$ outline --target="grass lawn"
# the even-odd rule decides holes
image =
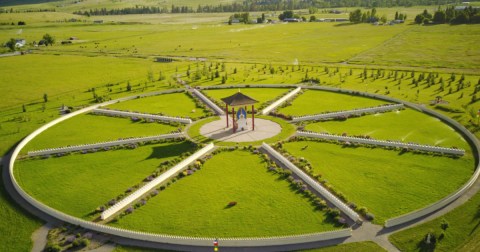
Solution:
[[[30,251],[32,247],[31,234],[42,225],[42,222],[29,214],[20,207],[14,203],[4,188],[3,184],[3,180],[0,180],[0,235],[1,233],[0,251]],[[0,165],[0,173],[2,169]]]
[[[319,132],[325,132],[333,134],[339,134],[346,133],[349,135],[368,135],[376,139],[401,140],[407,142],[412,142],[449,147],[454,146],[468,150],[471,148],[461,135],[456,132],[449,126],[435,118],[411,109],[407,109],[396,112],[390,112],[382,113],[349,119],[345,121],[331,121],[319,122],[308,124],[305,128],[312,131]]]
[[[343,244],[321,248],[316,249],[302,250],[300,251],[307,252],[347,252],[351,251],[360,252],[383,252],[387,251],[375,243],[371,241],[366,241],[364,242],[359,242]]]
[[[333,225],[327,222],[325,212],[315,210],[310,202],[292,190],[288,181],[279,179],[278,175],[267,171],[266,166],[261,160],[259,156],[243,151],[221,152],[205,163],[203,168],[191,176],[180,180],[152,199],[144,206],[139,208],[131,214],[110,225],[136,230],[177,235],[216,237],[244,237],[288,235],[327,231],[335,229]],[[237,206],[228,208],[227,204],[232,201],[237,201]]]
[[[478,193],[464,204],[441,217],[415,227],[401,231],[397,233],[393,234],[389,237],[390,241],[402,251],[422,251],[418,246],[427,233],[431,231],[435,233],[438,239],[439,236],[443,231],[440,226],[444,218],[449,224],[444,237],[441,241],[437,243],[435,251],[478,251],[480,244],[480,229],[478,229],[480,222],[480,194]]]
[[[284,114],[296,116],[314,114],[337,111],[346,110],[376,106],[389,103],[385,101],[372,99],[353,95],[343,94],[332,92],[309,90],[304,90],[304,93],[295,98],[290,106],[278,109],[279,112]]]
[[[20,185],[26,192],[47,205],[68,214],[90,220],[89,214],[101,205],[105,204],[111,199],[121,194],[148,176],[164,161],[169,160],[185,152],[194,150],[190,142],[181,142],[179,143],[168,143],[143,146],[133,150],[116,150],[82,155],[78,154],[57,158],[17,161],[15,169],[15,175]]]
[[[284,143],[284,148],[295,157],[303,157],[310,161],[315,172],[321,174],[323,179],[327,180],[337,191],[345,194],[348,200],[355,203],[360,207],[365,207],[375,215],[375,222],[381,224],[387,219],[401,215],[426,206],[441,199],[457,189],[468,180],[473,171],[474,165],[474,158],[466,157],[456,159],[408,153],[400,155],[398,151],[385,150],[380,148],[371,149],[362,147],[354,148],[346,148],[340,145],[310,141]],[[306,149],[301,149],[308,145]]]
[[[239,142],[238,146],[254,145],[255,146],[260,145],[264,142],[268,143],[272,143],[286,139],[293,135],[295,133],[296,127],[282,119],[276,117],[259,115],[254,117],[272,121],[278,123],[282,128],[281,132],[277,135],[263,140],[251,142]],[[224,146],[231,146],[238,144],[235,142],[226,142],[214,140],[206,137],[200,134],[200,128],[204,125],[210,122],[215,121],[220,119],[220,117],[211,117],[200,121],[192,125],[187,129],[187,133],[193,141],[200,143],[208,143],[212,141],[217,145]]]
[[[41,133],[39,136],[34,139],[25,147],[24,151],[36,150],[53,147],[60,147],[69,145],[73,145],[102,142],[101,141],[117,140],[120,138],[147,136],[166,134],[177,129],[169,125],[158,123],[132,122],[129,118],[117,118],[113,117],[88,114],[82,114],[62,122]]]
[[[241,89],[220,89],[204,90],[204,91],[208,96],[221,103],[224,104],[221,99],[232,95],[238,92],[238,90],[242,93],[260,102],[254,105],[256,108],[260,107],[264,103],[273,100],[280,96],[289,91],[289,88],[245,88]],[[251,106],[247,106],[247,110],[251,110]]]
[[[201,117],[205,114],[203,110],[204,109],[196,108],[194,101],[184,93],[176,93],[172,94],[166,94],[141,98],[136,99],[117,103],[107,107],[113,109],[126,110],[138,112],[156,114],[161,113],[165,115],[172,116],[188,117],[194,119]]]

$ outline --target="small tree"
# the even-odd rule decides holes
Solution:
[[[26,107],[23,103],[22,108],[22,112],[26,113],[24,112],[26,112]]]
[[[55,42],[55,38],[49,34],[48,33],[43,36],[43,40],[45,40],[45,44],[46,46],[51,45],[53,45]]]
[[[127,82],[127,88],[126,86],[127,91],[131,91],[132,88],[130,82]]]
[[[12,39],[9,39],[7,43],[6,42],[6,46],[12,51],[15,51],[16,49],[16,40],[14,38],[10,38]]]
[[[48,102],[48,95],[45,93],[44,92],[43,99],[45,103]]]

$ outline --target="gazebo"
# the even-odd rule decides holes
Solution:
[[[254,115],[255,111],[254,108],[254,104],[258,102],[258,101],[248,96],[243,94],[240,91],[235,94],[231,96],[220,99],[225,103],[226,121],[227,129],[229,126],[229,121],[228,117],[229,111],[228,105],[232,107],[231,111],[232,115],[233,127],[234,134],[239,127],[242,130],[246,129],[247,120],[247,105],[252,105],[251,109],[252,119],[252,132],[255,128],[254,119]],[[236,114],[235,111],[235,107],[240,107]]]

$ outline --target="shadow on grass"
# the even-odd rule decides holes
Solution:
[[[338,27],[351,26],[359,24],[360,23],[354,23],[348,22],[350,23],[343,23],[335,24],[334,27]]]
[[[170,145],[156,146],[152,147],[152,153],[145,159],[158,159],[163,158],[176,157],[184,153],[193,149],[193,147],[190,143],[186,142],[181,142],[179,143],[175,143]]]

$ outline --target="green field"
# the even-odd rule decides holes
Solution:
[[[43,132],[25,146],[24,151],[36,150],[55,147],[62,147],[70,145],[76,145],[116,140],[123,138],[149,136],[164,134],[170,133],[178,128],[169,125],[158,123],[133,122],[128,118],[118,118],[105,116],[101,116],[89,114],[82,114],[55,125]]]
[[[23,210],[12,200],[5,190],[2,179],[0,185],[0,232],[2,235],[0,246],[0,251],[30,251],[32,247],[31,234],[42,225],[42,222]],[[3,169],[0,165],[0,172]]]
[[[377,106],[388,103],[388,102],[357,96],[324,91],[304,90],[304,93],[300,95],[292,101],[290,106],[278,109],[279,113],[297,116],[304,115],[308,115],[329,112],[362,108]]]
[[[205,94],[219,103],[224,104],[224,102],[220,99],[223,98],[228,97],[235,94],[239,91],[244,94],[258,101],[255,105],[256,109],[265,103],[274,100],[278,97],[289,91],[289,89],[283,88],[239,88],[237,89],[220,89],[204,90]],[[248,105],[247,111],[251,109]]]
[[[333,225],[327,222],[325,212],[316,211],[310,202],[296,193],[291,189],[288,181],[280,179],[277,174],[269,173],[259,157],[244,151],[222,152],[205,163],[202,169],[189,177],[180,180],[152,199],[144,206],[139,208],[133,213],[122,218],[113,226],[143,231],[176,235],[212,237],[245,237],[287,235],[327,231],[335,229]],[[237,201],[237,206],[228,208],[227,204],[232,201]],[[158,218],[160,213],[163,218]]]
[[[205,115],[204,110],[196,107],[194,101],[184,93],[176,93],[172,94],[167,94],[136,99],[118,103],[108,106],[108,108],[115,109],[132,111],[145,113],[149,113],[156,114],[161,113],[168,116],[173,116],[188,117],[194,119],[198,118]]]
[[[139,183],[153,172],[163,161],[170,160],[185,152],[194,150],[192,144],[188,142],[180,142],[141,146],[134,150],[116,150],[82,155],[76,154],[58,158],[51,158],[43,160],[31,160],[17,161],[15,168],[15,177],[25,191],[35,198],[49,206],[68,214],[86,219],[91,219],[90,215],[96,208],[123,193],[129,188]]]
[[[480,221],[479,209],[480,207],[480,194],[477,193],[476,195],[464,204],[443,216],[413,228],[407,229],[391,235],[389,240],[402,251],[421,251],[418,245],[429,231],[434,232],[438,238],[442,232],[441,225],[443,218],[449,223],[449,226],[444,233],[444,238],[439,242],[437,244],[435,251],[477,251],[479,247],[480,230],[478,228]]]
[[[401,215],[426,206],[441,199],[456,190],[467,181],[473,172],[474,160],[470,157],[463,157],[459,159],[454,159],[446,157],[433,157],[428,155],[407,153],[401,154],[397,151],[387,150],[376,148],[372,149],[360,147],[350,148],[335,144],[317,142],[313,141],[299,141],[284,144],[284,148],[295,157],[303,157],[311,163],[314,172],[322,175],[322,179],[326,180],[338,191],[346,195],[348,200],[355,203],[360,207],[365,207],[375,215],[375,223],[381,224],[387,219]],[[306,146],[306,150],[301,150]]]
[[[468,150],[470,149],[468,144],[459,133],[455,132],[452,128],[435,118],[411,109],[408,109],[397,112],[390,112],[365,116],[354,118],[350,118],[345,121],[329,121],[312,123],[306,125],[305,129],[317,132],[326,132],[332,134],[341,134],[346,133],[349,135],[368,135],[375,139],[390,140],[400,140],[406,142],[411,142],[448,147],[454,146]]]

